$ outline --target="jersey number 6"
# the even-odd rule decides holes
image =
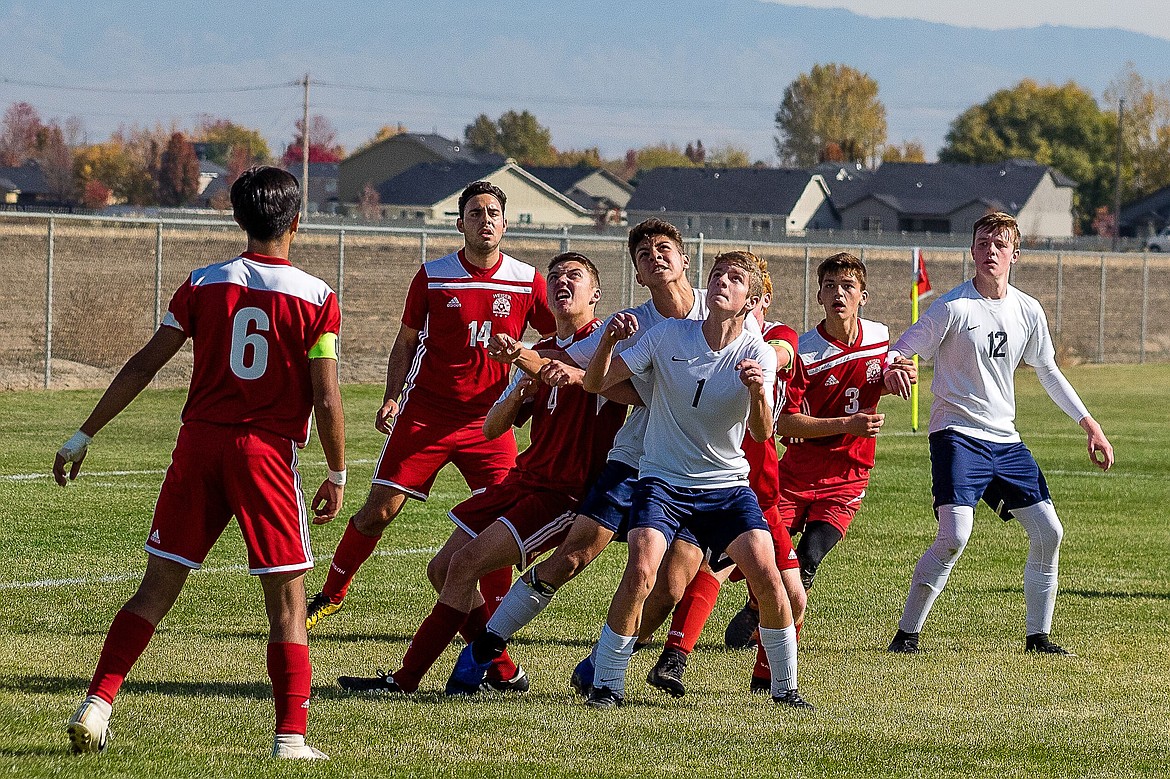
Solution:
[[[269,345],[262,333],[270,330],[270,320],[266,312],[256,307],[245,307],[238,311],[233,318],[231,348],[229,358],[229,365],[232,373],[244,380],[254,380],[260,378],[266,371],[269,349]],[[250,355],[247,349],[251,346]]]

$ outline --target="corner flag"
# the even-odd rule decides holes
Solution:
[[[924,256],[920,248],[914,247],[911,253],[912,264],[911,275],[912,279],[911,296],[911,324],[917,322],[919,317],[919,304],[922,299],[932,294],[931,287],[925,264]],[[911,387],[911,422],[912,432],[917,432],[919,427],[919,396],[917,383]],[[916,368],[918,365],[918,358],[916,354],[913,359]]]

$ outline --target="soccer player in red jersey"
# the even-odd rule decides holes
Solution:
[[[505,193],[487,181],[469,184],[460,196],[457,226],[466,241],[461,250],[424,264],[414,277],[407,294],[400,330],[389,355],[384,403],[376,414],[375,427],[388,436],[379,458],[365,505],[353,516],[334,555],[323,589],[309,601],[307,623],[310,629],[340,607],[357,570],[373,552],[384,530],[403,508],[408,497],[425,502],[438,471],[450,461],[459,469],[474,494],[501,480],[516,461],[516,445],[511,430],[489,441],[482,431],[485,415],[507,385],[509,367],[489,358],[488,345],[494,335],[503,334],[518,340],[528,325],[546,336],[557,328],[547,302],[545,281],[535,268],[501,252],[499,246],[506,231]],[[510,571],[504,569],[482,583],[491,610],[510,585]]]
[[[368,677],[340,677],[341,688],[355,692],[415,692],[422,677],[459,631],[470,641],[482,632],[490,614],[475,585],[480,577],[505,566],[527,567],[542,553],[556,547],[566,536],[580,498],[604,465],[615,435],[625,420],[626,406],[585,392],[579,384],[553,387],[520,371],[485,419],[484,434],[490,440],[531,418],[531,443],[504,480],[467,499],[448,512],[456,527],[427,570],[439,591],[438,601],[412,638],[399,671]],[[537,343],[533,349],[549,357],[564,356],[564,350],[602,326],[592,311],[601,294],[597,269],[587,257],[571,252],[555,256],[548,266],[548,295],[557,323],[556,335]],[[521,669],[509,681],[486,678],[487,687],[503,691],[527,691],[528,679]],[[448,686],[448,694],[477,692],[480,688],[454,689]]]
[[[248,549],[249,571],[260,578],[270,627],[267,664],[277,705],[273,757],[322,760],[326,756],[305,743],[311,674],[305,625],[304,572],[312,567],[307,514],[297,471],[297,449],[306,443],[313,413],[330,472],[311,501],[316,523],[329,522],[341,508],[345,480],[344,429],[337,370],[337,338],[341,319],[336,296],[326,283],[292,266],[286,258],[299,224],[300,189],[295,178],[279,168],[261,167],[245,171],[230,188],[235,219],[248,235],[247,251],[234,259],[195,270],[173,296],[163,322],[150,341],[125,364],[80,429],[57,453],[53,471],[62,487],[77,476],[91,439],[135,398],[190,337],[194,344],[194,368],[176,447],[160,493],[146,546],[149,556],[143,581],[110,627],[86,698],[67,725],[73,752],[99,752],[107,746],[111,708],[120,685],[177,599],[191,569],[197,569],[234,514]]]

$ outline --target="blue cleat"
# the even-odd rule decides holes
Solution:
[[[584,659],[580,661],[574,669],[570,679],[570,686],[582,697],[587,699],[592,688],[595,670],[591,655],[587,655]]]
[[[462,695],[473,695],[479,692],[486,679],[486,675],[491,663],[490,661],[480,664],[475,661],[471,644],[463,648],[458,658],[445,689],[445,694],[449,696]]]

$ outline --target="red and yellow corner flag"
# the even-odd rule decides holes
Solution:
[[[916,298],[920,300],[932,293],[931,287],[925,264],[924,256],[919,248],[913,249],[914,267],[913,273],[914,277],[914,293]]]
[[[926,268],[924,256],[921,250],[917,247],[912,249],[911,257],[912,261],[911,314],[911,325],[919,320],[919,304],[922,299],[932,294],[932,290]],[[912,432],[917,432],[919,427],[919,396],[917,383],[911,387],[911,422]],[[916,368],[918,365],[918,358],[916,354],[913,358]]]

